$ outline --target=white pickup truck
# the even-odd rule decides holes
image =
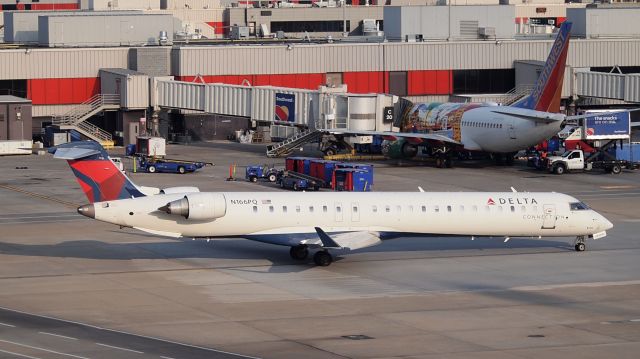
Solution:
[[[621,173],[623,168],[632,169],[637,169],[639,164],[623,160],[606,159],[602,160],[600,159],[586,158],[582,150],[575,149],[577,150],[568,151],[560,156],[551,156],[546,158],[546,167],[550,173],[554,173],[560,175],[570,171],[589,171],[596,168],[602,169],[608,173],[617,174]]]

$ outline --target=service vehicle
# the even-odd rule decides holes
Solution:
[[[283,188],[291,189],[295,191],[304,190],[311,190],[318,191],[324,185],[324,181],[318,178],[307,175],[293,171],[284,170],[279,172],[277,178],[277,183]]]
[[[257,182],[259,178],[260,180],[266,180],[270,182],[276,182],[278,174],[278,169],[272,167],[255,165],[251,165],[246,167],[245,178],[246,179],[251,182]]]
[[[602,169],[608,173],[617,174],[621,173],[623,169],[636,169],[640,167],[640,163],[636,163],[625,160],[618,160],[612,156],[601,152],[593,153],[586,157],[584,151],[577,149],[578,150],[566,151],[562,156],[551,156],[546,158],[546,167],[549,172],[560,175],[572,171],[589,171],[593,169]]]
[[[176,173],[183,174],[193,172],[207,165],[212,165],[214,163],[173,159],[163,159],[141,156],[137,158],[139,168],[144,171],[151,173],[161,172],[168,173]]]

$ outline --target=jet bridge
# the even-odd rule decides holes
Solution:
[[[575,70],[575,77],[576,82],[575,91],[575,95],[583,97],[595,97],[621,100],[634,103],[640,103],[640,73],[631,74],[609,73],[597,72],[585,70]]]

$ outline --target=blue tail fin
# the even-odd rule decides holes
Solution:
[[[551,112],[555,113],[559,112],[562,88],[570,35],[571,22],[564,22],[558,31],[557,36],[535,88],[532,94],[515,103],[511,106],[546,112]]]
[[[58,146],[53,150],[54,158],[66,159],[90,203],[145,196],[130,179],[115,166],[102,146],[94,141],[83,141],[81,142],[72,142]]]

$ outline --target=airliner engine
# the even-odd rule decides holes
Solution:
[[[416,156],[418,152],[418,147],[415,145],[410,143],[403,138],[400,138],[396,140],[387,140],[383,141],[382,146],[382,153],[388,158],[395,159],[399,159],[412,158]]]
[[[186,195],[182,198],[168,203],[164,206],[157,209],[172,215],[179,215],[191,220],[211,220],[222,217],[226,214],[226,201],[224,195],[219,193],[191,193]]]

